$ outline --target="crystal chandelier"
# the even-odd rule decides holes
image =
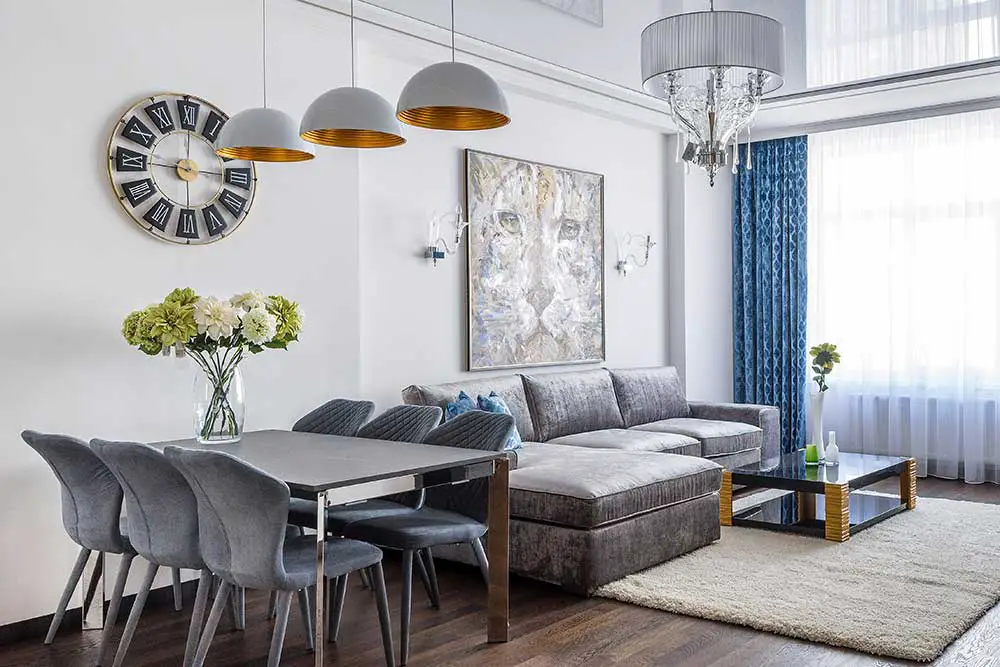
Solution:
[[[740,133],[745,127],[749,138],[749,128],[756,115],[763,95],[780,87],[783,83],[784,65],[784,29],[780,22],[762,15],[735,11],[714,11],[714,0],[710,0],[710,11],[679,14],[661,19],[644,28],[641,38],[641,63],[644,89],[650,94],[668,101],[670,115],[685,136],[682,159],[707,170],[711,186],[719,169],[729,164],[731,150],[733,173],[739,161],[738,146]],[[749,143],[747,149],[747,169],[752,168]]]

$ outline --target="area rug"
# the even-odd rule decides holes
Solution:
[[[939,499],[920,498],[916,509],[888,519],[839,544],[820,539],[748,528],[723,528],[720,541],[685,556],[603,586],[595,595],[660,610],[747,626],[754,629],[849,648],[875,655],[927,662],[933,660],[1000,600],[1000,506]]]

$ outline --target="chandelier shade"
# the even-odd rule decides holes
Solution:
[[[684,160],[706,169],[712,185],[719,169],[729,163],[728,146],[732,145],[732,160],[734,171],[738,160],[737,146],[740,131],[750,126],[756,116],[763,95],[781,87],[784,74],[784,29],[781,23],[764,15],[735,11],[708,11],[667,16],[647,26],[641,36],[641,70],[644,88],[647,93],[667,100],[671,117],[689,140],[681,153]]]
[[[220,132],[216,142],[218,155],[224,158],[268,162],[295,162],[313,159],[315,155],[313,151],[299,136],[297,123],[288,115],[278,109],[258,107],[244,110],[230,118]]]
[[[302,138],[312,143],[328,146],[351,148],[383,148],[401,145],[407,140],[402,136],[400,125],[395,116],[394,109],[388,101],[373,91],[363,88],[349,86],[331,90],[318,97],[306,110],[299,129]]]
[[[452,61],[446,61],[431,65],[421,70],[410,79],[402,91],[397,104],[397,117],[404,122],[414,126],[431,129],[466,131],[493,129],[507,125],[510,121],[508,106],[505,96],[496,81],[482,70],[470,64]]]

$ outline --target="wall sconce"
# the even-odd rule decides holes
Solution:
[[[616,237],[618,260],[615,268],[625,277],[632,270],[637,267],[642,268],[648,265],[650,249],[656,245],[649,234],[641,235],[627,233]],[[639,260],[633,251],[641,241],[640,249],[643,259]]]
[[[433,261],[435,267],[439,259],[444,259],[448,256],[455,254],[458,250],[461,242],[463,231],[470,225],[467,220],[462,220],[463,211],[461,205],[457,205],[454,212],[443,214],[432,218],[429,224],[429,242],[425,252],[424,257]],[[455,227],[454,248],[449,246],[441,231],[443,222],[449,223]]]

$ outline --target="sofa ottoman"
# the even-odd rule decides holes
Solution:
[[[546,443],[528,443],[519,452],[518,469],[510,473],[511,568],[516,573],[558,585],[575,592],[589,595],[595,588],[713,542],[720,537],[718,491],[721,485],[722,467],[703,458],[663,453],[584,448]]]

